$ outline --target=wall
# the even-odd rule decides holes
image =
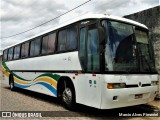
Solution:
[[[152,8],[142,11],[129,15],[124,16],[124,17],[129,19],[134,20],[141,23],[146,25],[149,29],[150,33],[149,35],[149,39],[151,39],[153,43],[155,55],[156,65],[157,69],[159,73],[159,96],[156,97],[159,99],[160,99],[160,6],[155,6],[157,7]]]
[[[2,78],[2,71],[1,73],[2,67],[1,69],[2,65],[1,67],[2,57],[2,55],[0,55],[0,81]]]
[[[124,16],[126,18],[131,19],[146,25],[149,28],[150,38],[153,42],[154,50],[155,52],[156,66],[160,73],[160,6],[155,6],[157,7],[152,8],[142,11],[132,14]]]

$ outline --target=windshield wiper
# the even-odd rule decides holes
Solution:
[[[142,55],[142,52],[140,47],[139,49],[140,55],[143,59],[144,58],[145,62],[146,62],[150,72],[152,71],[150,70],[152,70],[150,65],[148,61],[144,55]],[[142,58],[141,61],[143,65],[143,60]]]
[[[147,64],[149,68],[149,69],[151,73],[151,67],[149,63],[149,62],[143,54],[142,56]]]

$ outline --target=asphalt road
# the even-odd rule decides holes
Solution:
[[[20,113],[18,117],[18,118],[13,118],[17,120],[17,119],[22,115],[35,112],[41,114],[42,118],[37,118],[40,119],[67,119],[65,120],[72,119],[80,119],[78,120],[85,119],[106,119],[104,120],[116,119],[125,120],[123,119],[130,120],[158,120],[158,117],[141,117],[141,115],[152,115],[152,116],[157,114],[160,115],[160,101],[156,101],[152,102],[149,104],[135,106],[123,108],[114,109],[110,110],[100,110],[81,105],[77,105],[77,109],[74,111],[69,111],[62,107],[60,102],[55,98],[45,95],[33,92],[20,89],[16,89],[16,91],[10,91],[9,86],[2,83],[0,83],[0,98],[1,102],[0,111],[5,111],[17,113],[18,114],[11,114],[15,117]],[[128,117],[123,116],[119,117],[120,113],[124,115],[128,114]]]

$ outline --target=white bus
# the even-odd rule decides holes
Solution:
[[[75,105],[77,103],[101,109],[108,109],[144,104],[153,101],[158,91],[158,75],[155,68],[154,56],[151,42],[148,38],[148,30],[146,26],[137,22],[123,18],[108,15],[96,14],[87,14],[73,20],[41,34],[25,40],[22,42],[4,49],[3,54],[3,61],[2,65],[3,77],[3,81],[8,82],[12,91],[16,87],[41,93],[60,98],[64,106],[69,109],[72,109]]]

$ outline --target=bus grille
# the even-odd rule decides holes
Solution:
[[[126,85],[126,89],[127,88],[140,87],[136,84],[132,84],[134,85]],[[141,88],[142,87],[152,86],[150,85],[152,84],[142,84]]]

